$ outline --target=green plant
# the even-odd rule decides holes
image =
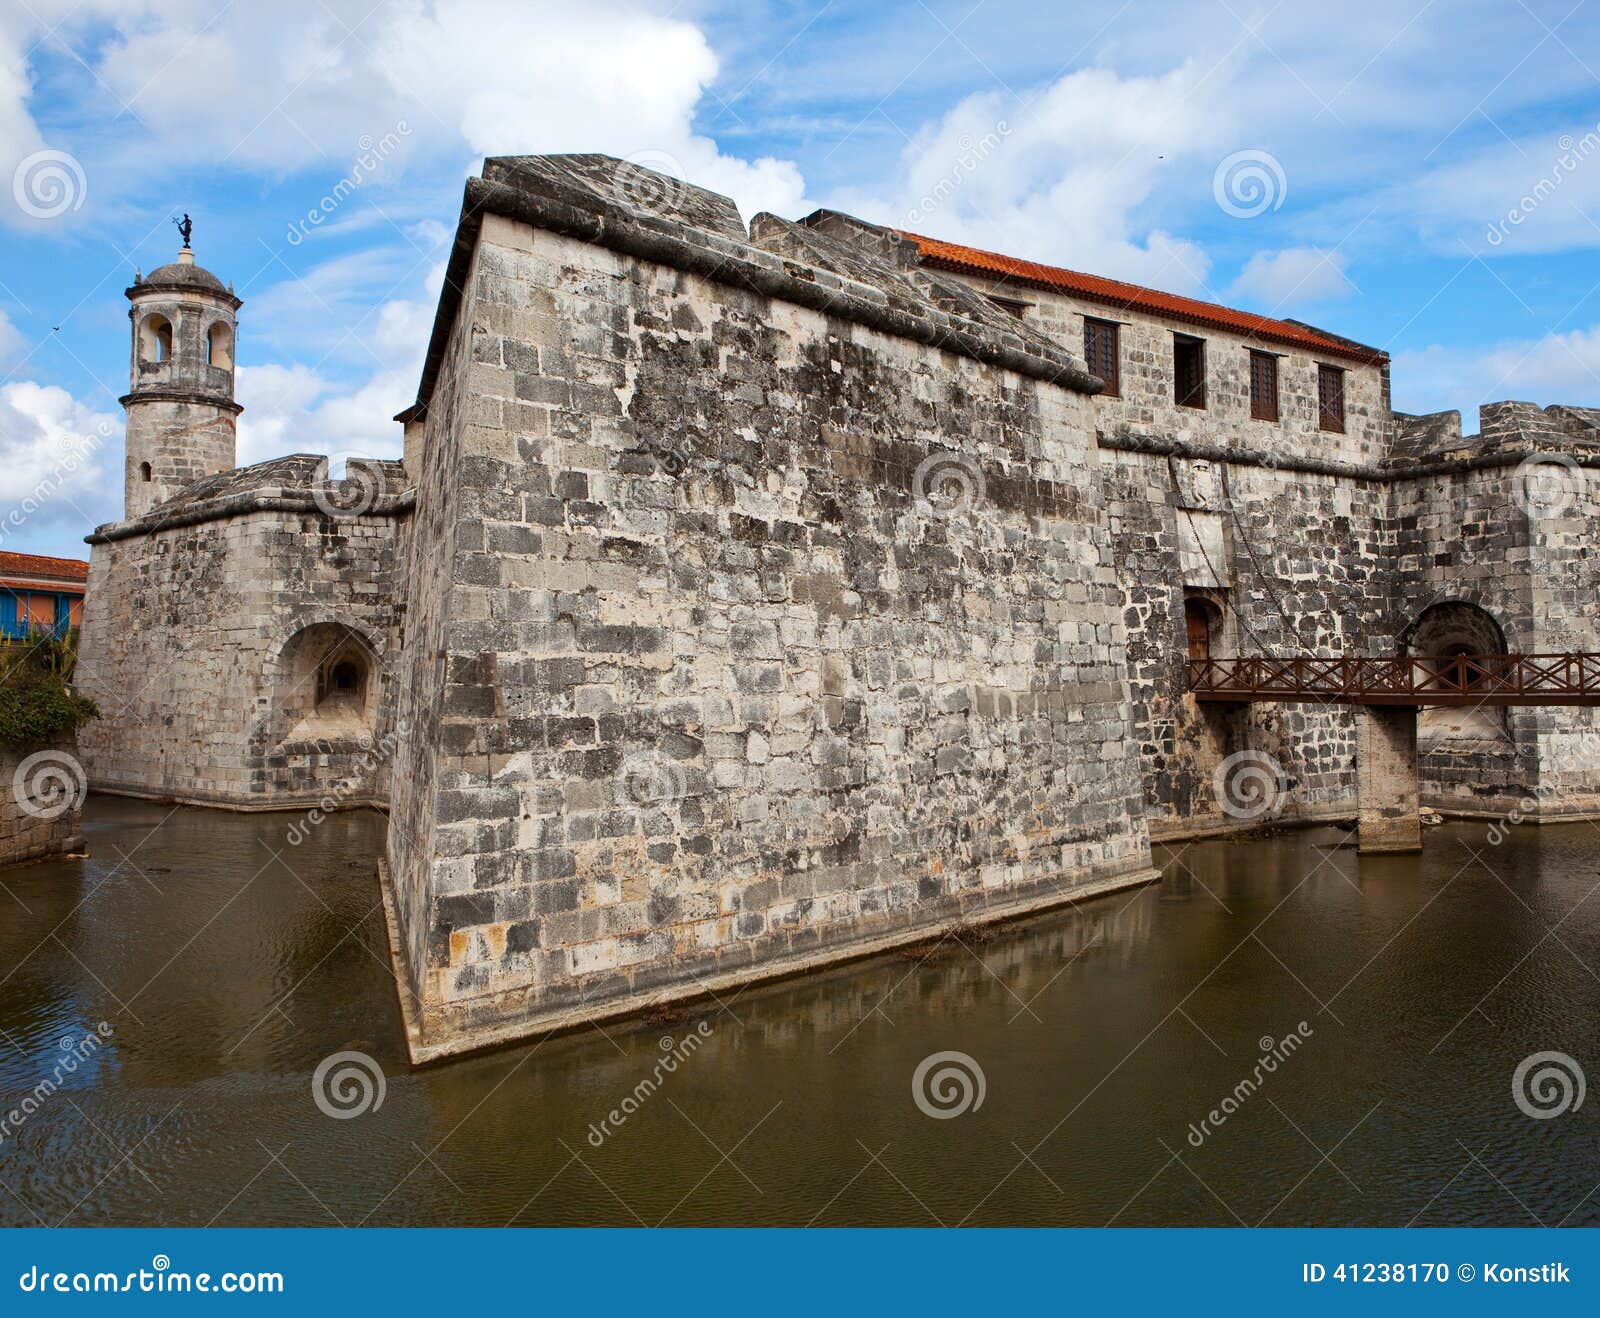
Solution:
[[[23,643],[7,646],[0,655],[0,745],[17,750],[28,750],[48,744],[70,734],[99,713],[94,701],[75,694],[69,685],[76,658],[76,632],[61,636],[42,631]]]

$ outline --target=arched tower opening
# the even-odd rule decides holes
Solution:
[[[173,329],[171,321],[165,316],[158,313],[153,313],[145,318],[140,329],[140,364],[162,364],[170,361],[173,354]]]
[[[197,265],[187,244],[175,261],[138,278],[128,290],[132,339],[130,392],[121,399],[126,411],[125,516],[139,517],[202,477],[232,469],[236,463],[236,418],[241,409],[233,397],[237,312],[242,303],[217,276]]]
[[[232,352],[232,328],[225,322],[219,320],[211,324],[207,331],[206,342],[206,359],[209,364],[218,368],[231,370],[233,365]]]

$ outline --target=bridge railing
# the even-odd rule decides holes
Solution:
[[[1225,702],[1258,701],[1317,701],[1333,703],[1423,705],[1600,704],[1600,652],[1536,654],[1368,657],[1250,656],[1188,660],[1188,688],[1198,699]]]

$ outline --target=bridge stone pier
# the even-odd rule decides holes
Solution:
[[[1364,854],[1418,852],[1422,849],[1417,764],[1417,708],[1363,705],[1356,710],[1357,738],[1356,770],[1358,811],[1358,851]]]

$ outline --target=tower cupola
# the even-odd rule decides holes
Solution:
[[[236,466],[236,417],[243,409],[234,400],[238,298],[217,276],[196,264],[189,242],[191,224],[186,214],[178,226],[185,242],[176,260],[140,277],[125,292],[131,304],[131,391],[120,400],[126,411],[125,517],[138,517],[200,478]]]

